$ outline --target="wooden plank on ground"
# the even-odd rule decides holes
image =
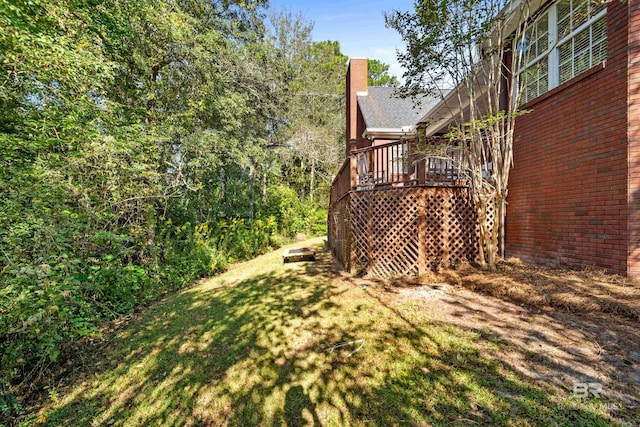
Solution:
[[[302,248],[294,248],[286,249],[283,254],[283,263],[292,262],[298,261],[309,260],[315,261],[316,257],[316,250],[308,247]]]

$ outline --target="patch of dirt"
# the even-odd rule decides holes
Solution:
[[[616,314],[635,320],[640,320],[640,283],[620,276],[607,275],[600,271],[577,271],[554,269],[529,265],[517,259],[510,259],[499,263],[497,272],[485,272],[468,265],[463,266],[457,270],[444,273],[447,282],[454,283],[475,291],[536,307],[545,308],[550,306],[573,312],[578,312],[591,314],[596,312]]]
[[[567,397],[572,396],[575,385],[587,383],[602,384],[602,396],[630,411],[640,411],[640,303],[640,285],[636,281],[592,271],[577,272],[532,266],[516,260],[509,260],[501,263],[497,272],[485,272],[469,266],[412,280],[399,278],[386,280],[351,278],[354,284],[362,287],[383,303],[390,306],[409,303],[418,304],[437,322],[456,325],[479,334],[487,343],[485,351],[505,362],[513,369],[533,381],[543,383],[565,391]]]

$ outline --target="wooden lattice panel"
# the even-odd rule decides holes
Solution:
[[[370,208],[370,200],[373,196],[373,191],[360,191],[351,193],[351,203],[350,207],[353,214],[351,218],[351,236],[354,247],[353,269],[359,270],[367,267],[370,258],[369,245],[370,247],[371,234],[369,231],[369,220],[370,216],[366,214]]]
[[[478,253],[476,217],[472,203],[469,197],[468,190],[464,189],[458,189],[450,195],[450,208],[448,214],[450,224],[451,224],[449,232],[451,249],[455,255],[451,257],[449,266],[465,261],[477,261]]]
[[[335,210],[336,205],[332,205],[329,209],[327,220],[327,234],[329,247],[331,248],[334,255],[338,259],[336,250],[337,242],[337,235],[338,231],[337,226],[337,216]]]
[[[403,189],[391,191],[375,191],[370,200],[369,211],[369,228],[370,240],[369,251],[370,255],[366,273],[376,276],[403,275],[414,275],[418,273],[419,246],[418,232],[419,214],[420,207],[417,192],[413,189]]]
[[[352,192],[330,208],[329,219],[330,244],[341,263],[353,271],[359,271],[371,276],[386,277],[396,275],[407,275],[412,276],[423,274],[428,269],[434,270],[454,266],[466,261],[478,261],[477,223],[475,211],[469,197],[469,189],[461,187],[399,187]],[[495,217],[495,206],[489,206],[488,213],[491,222]]]
[[[352,247],[351,242],[349,206],[349,196],[347,195],[330,207],[328,219],[328,234],[329,244],[336,258],[344,266],[348,268],[350,260],[350,255]]]
[[[425,210],[426,234],[424,240],[426,261],[427,267],[433,270],[450,267],[466,261],[477,261],[478,250],[477,245],[477,227],[476,216],[466,188],[449,188],[443,187],[425,189]]]
[[[371,276],[410,275],[419,275],[427,269],[435,270],[457,265],[465,261],[477,261],[478,252],[476,215],[470,200],[468,189],[455,187],[412,187],[358,192],[352,202],[352,225],[351,230],[359,265]],[[492,206],[488,213],[492,221],[495,214]]]

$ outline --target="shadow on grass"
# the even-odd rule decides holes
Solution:
[[[282,266],[277,255],[261,258],[156,305],[112,339],[112,349],[96,362],[102,363],[94,373],[91,367],[69,386],[59,390],[46,414],[48,425],[244,425],[423,425],[428,422],[439,425],[476,423],[496,425],[607,424],[611,421],[593,409],[569,402],[562,408],[543,386],[533,384],[499,360],[480,354],[478,334],[428,320],[419,309],[408,307],[396,308],[380,303],[361,288],[335,274],[329,253],[319,253],[319,262]],[[357,340],[365,345],[357,352]]]
[[[393,302],[399,294],[410,295],[423,306],[436,305],[435,313],[447,313],[447,316],[440,315],[430,325],[444,328],[457,326],[468,332],[475,333],[479,341],[489,345],[483,347],[484,357],[488,353],[501,360],[502,367],[517,375],[518,379],[529,384],[543,384],[551,395],[557,395],[561,399],[572,395],[574,384],[598,383],[602,386],[601,399],[585,400],[584,404],[604,413],[611,411],[615,414],[615,419],[635,426],[640,416],[640,372],[638,368],[640,336],[636,323],[624,318],[598,313],[587,316],[548,309],[541,312],[534,307],[518,305],[505,299],[483,298],[471,292],[445,292],[442,283],[427,285],[417,281],[368,279],[360,282],[367,285],[371,296],[405,322],[408,328],[424,334],[429,334],[406,316]],[[426,300],[419,295],[427,295]]]

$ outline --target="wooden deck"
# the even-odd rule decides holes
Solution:
[[[469,191],[457,173],[453,162],[446,163],[442,158],[434,159],[443,162],[437,167],[429,167],[436,162],[428,157],[421,162],[409,162],[410,156],[405,150],[405,160],[397,161],[393,169],[385,169],[398,151],[391,148],[393,143],[380,147],[357,151],[345,164],[341,170],[348,178],[338,176],[334,182],[328,220],[329,244],[335,256],[347,270],[372,276],[385,277],[396,275],[419,276],[430,270],[453,267],[463,262],[476,262],[478,253],[477,228],[476,215],[470,200]],[[363,161],[367,161],[368,169],[357,169]],[[362,153],[369,153],[362,159]]]
[[[331,204],[343,197],[348,191],[396,187],[427,186],[465,186],[465,178],[461,173],[462,151],[450,146],[443,138],[431,138],[421,142],[409,141],[401,141],[355,150],[350,157],[346,159],[333,182],[331,194]]]

